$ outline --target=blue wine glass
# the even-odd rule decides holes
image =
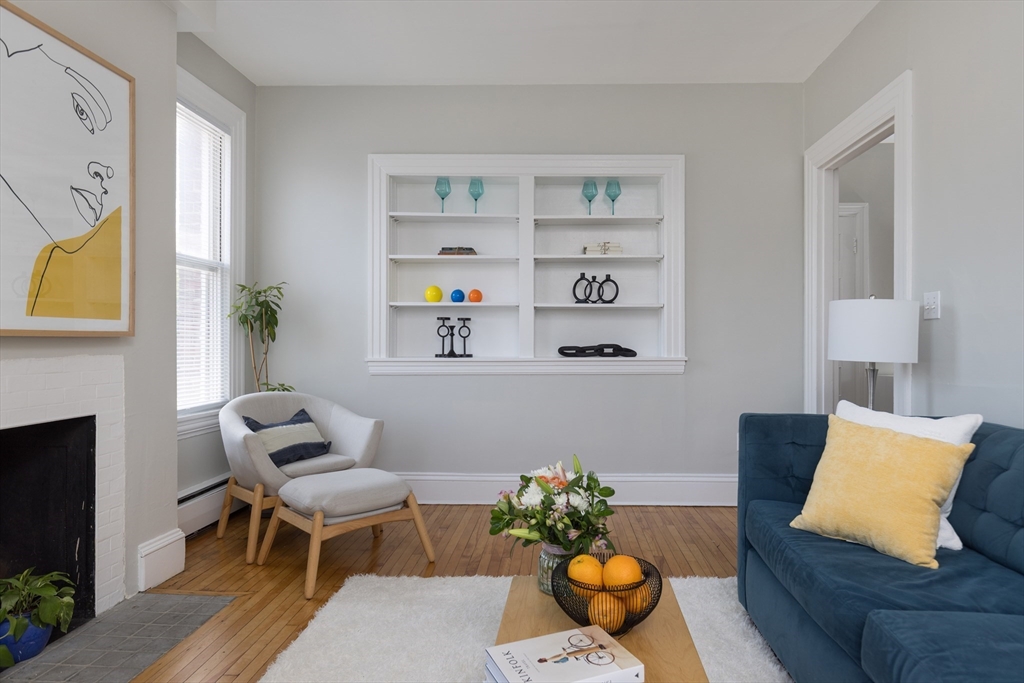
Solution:
[[[615,215],[614,205],[616,200],[621,194],[621,189],[619,181],[616,179],[612,179],[607,182],[605,191],[605,195],[611,200],[612,204],[611,215]]]
[[[586,180],[583,185],[582,193],[584,197],[588,202],[588,215],[591,215],[592,202],[598,195],[598,191],[596,181],[592,180]]]
[[[477,202],[484,192],[484,186],[481,178],[472,178],[469,185],[469,193],[474,200],[474,214],[477,214]]]
[[[435,184],[435,192],[441,199],[441,213],[444,213],[444,199],[451,194],[451,187],[449,177],[438,177]]]

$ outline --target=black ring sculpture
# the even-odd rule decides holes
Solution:
[[[580,304],[590,303],[594,304],[599,303],[608,304],[613,303],[618,296],[620,290],[617,282],[612,279],[609,273],[602,282],[597,282],[597,276],[593,276],[588,280],[586,274],[581,272],[579,278],[574,282],[572,291],[575,303]],[[609,298],[605,297],[606,289],[609,285],[614,287],[614,295]],[[583,286],[581,294],[580,287],[581,283]]]

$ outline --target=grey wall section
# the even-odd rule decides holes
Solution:
[[[874,294],[877,298],[888,299],[893,297],[893,267],[894,189],[894,144],[878,144],[839,169],[840,202],[867,203],[869,216],[868,237],[869,252],[867,256],[870,275],[867,285],[867,295]]]
[[[797,85],[708,86],[291,88],[258,88],[257,275],[262,282],[288,281],[278,340],[271,353],[274,379],[335,400],[360,413],[386,420],[378,465],[394,471],[505,473],[525,471],[578,453],[586,467],[605,472],[731,473],[736,471],[736,424],[742,411],[798,411],[801,405],[802,307],[801,87]],[[681,376],[370,377],[367,370],[368,276],[367,155],[371,153],[680,153],[686,154],[686,372]]]
[[[49,0],[16,2],[19,7],[136,77],[136,213],[135,236],[136,278],[136,335],[132,338],[4,338],[0,347],[0,358],[45,357],[84,354],[123,354],[125,371],[126,527],[126,585],[129,596],[138,588],[138,545],[177,527],[176,504],[175,395],[174,198],[175,118],[175,16],[164,4],[155,2],[61,2]]]
[[[942,291],[942,319],[921,322],[920,362],[913,369],[913,412],[934,415],[980,412],[989,420],[1019,427],[1024,423],[1024,193],[1024,8],[1021,2],[883,2],[878,4],[805,83],[805,141],[808,147],[908,68],[913,70],[914,137],[913,142],[913,297],[919,299],[924,291]]]
[[[245,112],[246,116],[246,188],[246,233],[247,255],[246,272],[251,283],[253,271],[255,198],[256,138],[257,127],[256,114],[256,86],[204,43],[190,33],[179,33],[177,37],[177,64]],[[218,431],[178,441],[178,490],[182,491],[229,473],[229,468]],[[247,386],[250,391],[254,388],[247,375]]]

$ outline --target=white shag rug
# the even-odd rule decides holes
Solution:
[[[362,575],[350,577],[343,586],[319,611],[295,641],[277,657],[262,679],[262,683],[299,683],[383,681],[480,682],[483,678],[483,650],[494,643],[511,581],[511,577],[381,577]],[[791,681],[736,599],[736,579],[672,578],[672,585],[710,683],[787,683]]]

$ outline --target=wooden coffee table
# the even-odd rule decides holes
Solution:
[[[645,665],[645,681],[652,683],[670,682],[707,683],[708,680],[668,579],[662,583],[662,592],[658,605],[647,619],[617,640]],[[571,629],[579,626],[563,612],[552,597],[539,592],[536,576],[515,576],[512,581],[495,644],[501,644]]]

